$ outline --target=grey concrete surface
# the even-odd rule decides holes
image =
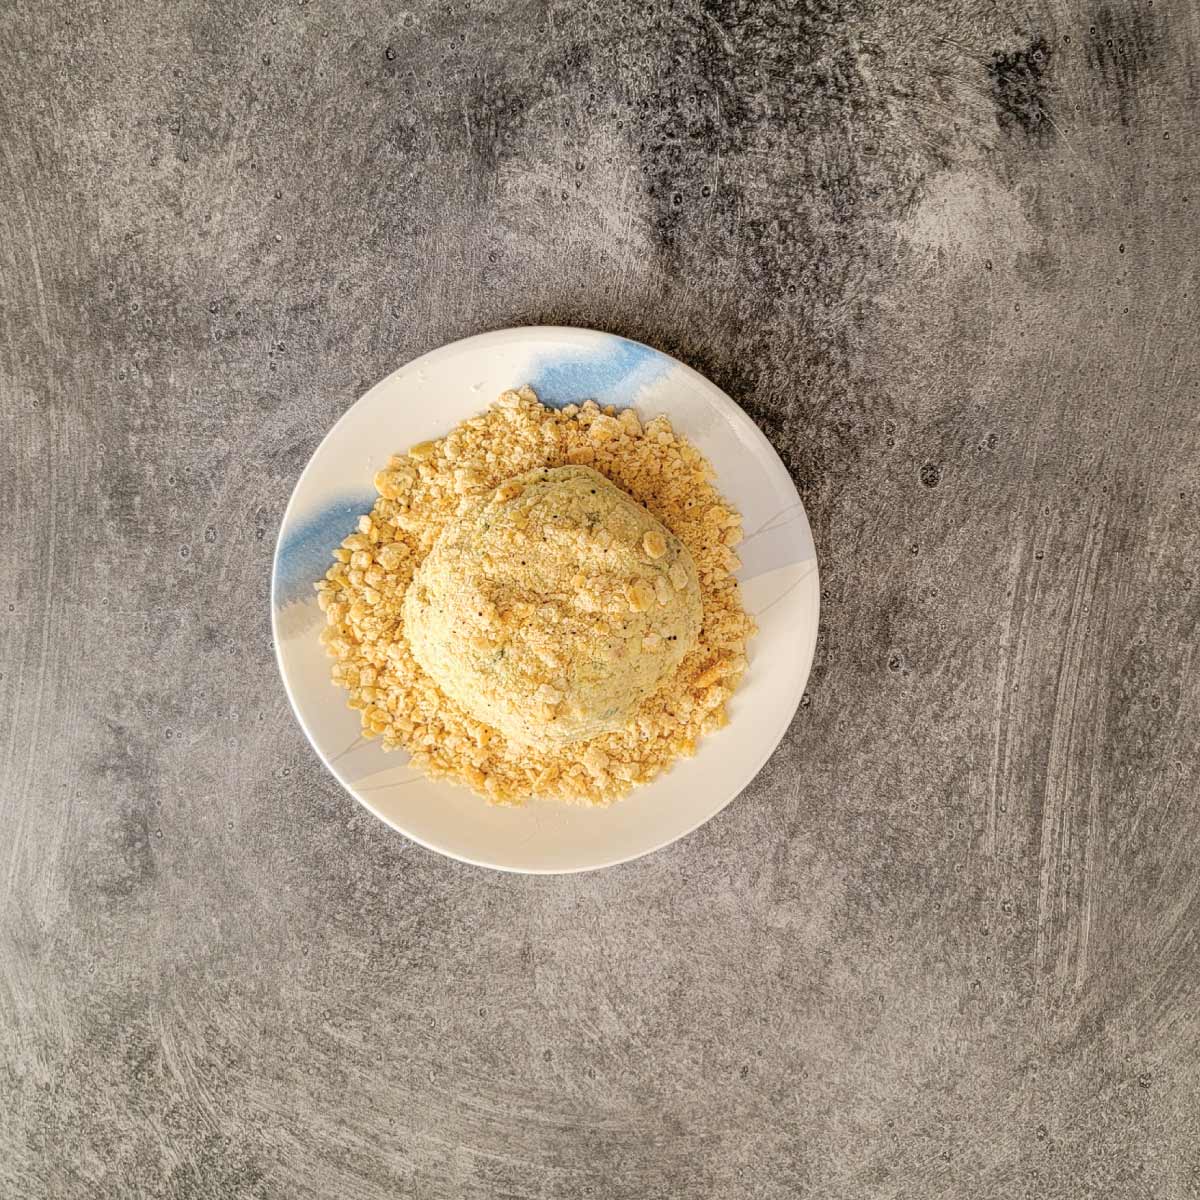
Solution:
[[[1200,1197],[1200,681],[1200,362],[1198,320],[1200,15],[1194,3],[977,0],[453,3],[6,0],[0,21],[0,1197]],[[806,701],[762,776],[710,826],[648,860],[589,877],[505,878],[438,859],[377,824],[326,776],[292,719],[271,658],[267,590],[274,535],[293,482],[321,435],[364,387],[413,356],[471,332],[532,322],[615,329],[683,357],[737,397],[774,441],[804,492],[823,564],[823,631]]]

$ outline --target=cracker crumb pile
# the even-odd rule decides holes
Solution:
[[[384,749],[405,748],[428,776],[464,783],[494,804],[520,804],[534,796],[605,805],[658,775],[677,758],[694,754],[698,739],[727,723],[726,704],[746,668],[745,645],[756,629],[743,608],[734,572],[740,564],[733,548],[742,540],[741,517],[718,495],[708,461],[660,416],[643,425],[633,409],[601,408],[591,401],[557,410],[543,406],[529,387],[504,393],[489,411],[461,423],[443,439],[420,444],[393,458],[374,480],[380,499],[334,553],[335,563],[316,587],[327,622],[320,637],[334,663],[333,680],[349,692],[349,706],[361,712],[364,736],[381,738]],[[414,659],[404,632],[403,607],[410,581],[447,524],[514,477],[537,469],[571,465],[590,466],[635,498],[688,548],[699,576],[703,615],[698,641],[659,690],[644,699],[625,728],[584,741],[540,749],[508,739],[498,730],[475,719],[445,695]]]

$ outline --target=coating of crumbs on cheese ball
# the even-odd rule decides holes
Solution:
[[[315,587],[328,623],[320,636],[334,662],[332,679],[350,692],[348,704],[361,712],[364,735],[381,738],[385,750],[403,746],[426,774],[464,783],[493,803],[519,804],[534,796],[605,805],[658,775],[679,757],[693,755],[698,739],[726,724],[726,704],[746,668],[745,648],[756,627],[743,608],[735,577],[742,521],[715,489],[708,461],[660,416],[643,425],[633,410],[601,409],[592,402],[556,410],[541,405],[530,387],[504,393],[489,411],[461,423],[443,439],[420,444],[393,458],[374,480],[380,499],[334,553],[335,563]],[[702,605],[702,625],[695,645],[657,691],[643,699],[624,729],[546,749],[533,748],[470,716],[439,689],[413,656],[403,626],[404,599],[414,575],[445,528],[507,481],[534,470],[569,465],[590,466],[628,493],[683,543],[696,566]],[[640,588],[630,587],[629,604],[641,604]]]
[[[624,729],[642,700],[660,686],[695,645],[703,617],[698,574],[686,547],[644,507],[589,466],[577,465],[534,470],[505,482],[462,515],[449,522],[408,588],[401,618],[412,653],[443,693],[467,712],[512,739],[542,750]]]

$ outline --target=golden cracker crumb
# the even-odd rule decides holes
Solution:
[[[385,749],[404,747],[427,775],[466,784],[493,804],[520,804],[534,795],[590,804],[608,804],[660,774],[677,757],[694,754],[697,740],[727,723],[726,702],[746,669],[745,644],[756,628],[742,606],[731,548],[741,539],[741,520],[712,485],[713,473],[706,460],[660,416],[643,424],[632,410],[602,411],[593,401],[556,411],[541,405],[530,387],[505,392],[488,411],[461,423],[445,437],[415,446],[374,477],[380,499],[333,554],[334,564],[316,587],[327,624],[319,635],[333,663],[333,681],[349,692],[348,705],[360,711],[365,736],[380,738]],[[469,716],[439,691],[412,656],[403,628],[402,606],[409,583],[444,527],[478,496],[529,470],[573,464],[590,465],[644,506],[688,547],[699,575],[704,618],[697,645],[658,690],[642,701],[626,729],[539,753]],[[600,637],[605,613],[618,605],[652,610],[671,599],[607,575],[583,580],[580,606],[596,613]],[[515,609],[480,618],[487,630],[518,627],[523,614]],[[548,683],[540,698],[548,717],[562,696]],[[594,535],[601,547],[622,535],[602,528]],[[652,540],[641,548],[653,559],[659,546]],[[687,585],[681,573],[673,586]]]

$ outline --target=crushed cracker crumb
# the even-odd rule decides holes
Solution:
[[[333,554],[334,562],[316,588],[327,623],[320,636],[331,659],[333,681],[349,692],[348,705],[360,712],[364,736],[381,738],[385,750],[403,747],[426,774],[465,784],[494,804],[520,804],[535,796],[603,806],[654,778],[680,757],[693,755],[698,738],[727,724],[726,705],[746,668],[746,644],[756,628],[743,608],[735,577],[742,520],[713,487],[713,471],[703,456],[660,415],[643,424],[633,409],[604,411],[592,401],[555,410],[541,405],[531,388],[505,392],[487,412],[462,422],[445,436],[395,456],[374,478],[380,498]],[[531,470],[573,464],[590,466],[635,498],[688,548],[699,574],[704,619],[697,643],[662,686],[638,706],[627,728],[545,751],[519,744],[467,714],[440,691],[412,656],[403,628],[403,604],[410,582],[445,526],[487,494]],[[630,587],[622,601],[637,612],[670,602],[667,580],[660,577],[654,587]],[[656,537],[642,545],[650,560],[662,553]],[[599,607],[606,590],[603,580],[591,581]],[[541,697],[548,713],[553,711],[551,687]],[[671,576],[671,584],[681,589],[687,577]]]

